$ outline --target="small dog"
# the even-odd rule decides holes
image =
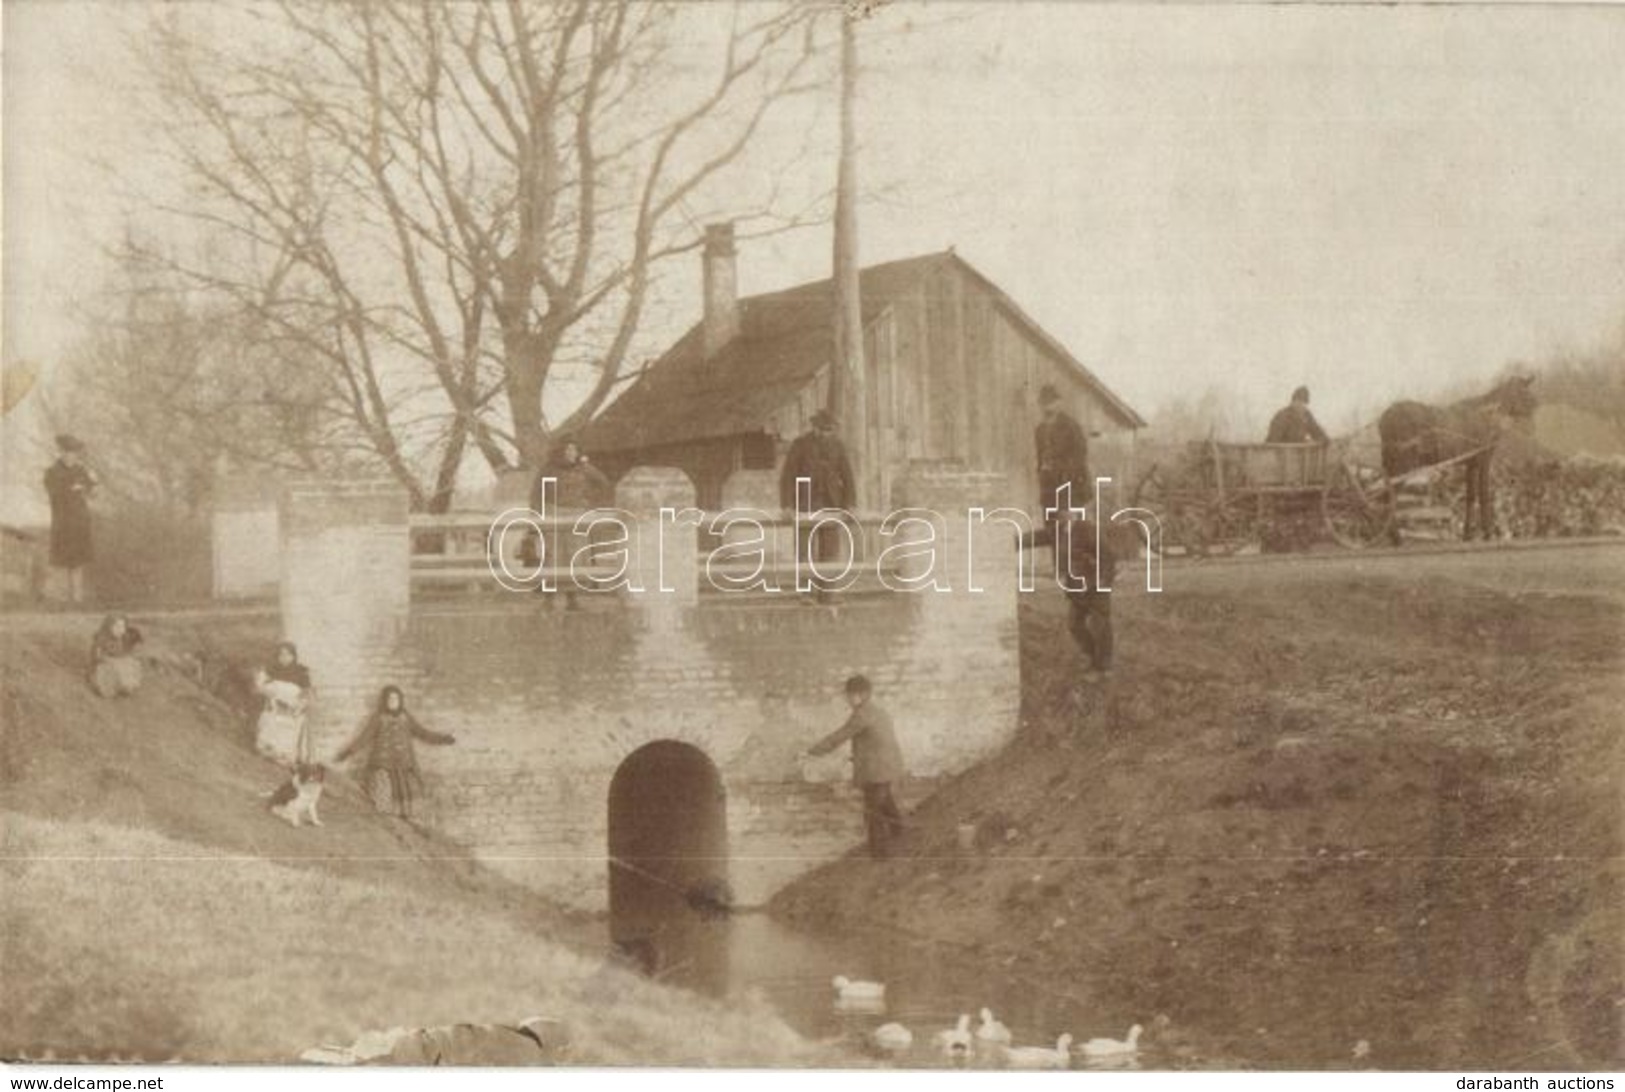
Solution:
[[[275,790],[269,799],[269,811],[296,827],[300,827],[306,814],[314,826],[322,826],[318,811],[318,804],[324,788],[325,767],[319,764],[308,764],[302,763],[295,766],[288,781]]]

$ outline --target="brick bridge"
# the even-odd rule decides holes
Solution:
[[[423,818],[491,866],[572,906],[599,911],[615,900],[609,857],[636,862],[678,885],[725,876],[740,906],[760,905],[788,881],[859,844],[863,828],[844,753],[799,768],[794,756],[845,716],[838,687],[850,673],[868,673],[895,720],[912,775],[911,796],[999,750],[1017,731],[1020,683],[1013,536],[1007,524],[966,525],[966,498],[1001,496],[1002,478],[921,466],[900,487],[909,505],[946,513],[935,529],[946,563],[936,571],[952,592],[856,591],[840,605],[806,609],[791,593],[746,595],[702,589],[699,529],[667,520],[660,557],[652,547],[660,511],[693,506],[693,488],[678,470],[644,468],[622,477],[615,503],[647,532],[624,546],[631,571],[653,589],[658,570],[675,592],[592,596],[581,612],[552,611],[543,597],[499,590],[487,573],[485,594],[429,594],[439,557],[414,557],[413,540],[435,521],[409,516],[403,492],[377,482],[293,483],[281,497],[281,609],[284,632],[311,667],[319,699],[312,722],[318,754],[330,755],[357,730],[383,683],[398,682],[421,720],[458,736],[456,747],[419,749],[428,792]],[[970,568],[983,592],[967,593]]]

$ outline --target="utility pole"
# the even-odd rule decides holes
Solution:
[[[840,139],[833,246],[834,353],[827,409],[836,416],[860,484],[868,479],[873,453],[867,450],[866,379],[858,250],[856,151],[854,108],[857,76],[856,13],[849,8],[841,12]],[[859,487],[858,496],[863,502],[876,499],[863,495],[868,491]]]

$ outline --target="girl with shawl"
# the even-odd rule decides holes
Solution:
[[[402,691],[393,684],[382,688],[377,706],[359,735],[335,756],[338,763],[357,753],[365,755],[360,778],[364,792],[376,808],[378,804],[374,786],[378,773],[387,773],[396,812],[401,818],[410,819],[414,799],[421,793],[422,784],[413,743],[414,739],[433,745],[449,745],[455,743],[455,736],[433,731],[423,726],[407,711]]]

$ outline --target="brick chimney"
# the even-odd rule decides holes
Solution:
[[[703,253],[703,294],[702,351],[707,358],[716,354],[740,333],[740,320],[737,293],[734,225],[730,222],[706,226]]]

